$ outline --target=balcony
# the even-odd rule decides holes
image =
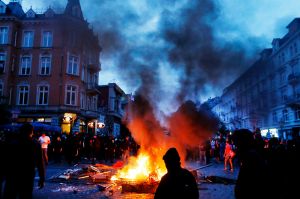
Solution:
[[[123,112],[125,111],[121,109],[117,110],[112,110],[107,107],[100,107],[99,109],[100,113],[109,115],[117,117],[122,118],[125,112]]]
[[[94,62],[90,62],[87,64],[87,68],[92,70],[95,71],[100,71],[101,69],[101,63]]]
[[[95,95],[100,93],[99,92],[99,91],[97,87],[98,87],[98,84],[95,82],[90,82],[86,84],[86,90],[87,94]]]
[[[300,94],[296,94],[298,95],[287,96],[285,102],[286,106],[288,106],[292,108],[299,108],[300,106]]]
[[[296,84],[300,82],[300,75],[297,73],[293,73],[289,75],[288,78],[288,83],[291,84]]]

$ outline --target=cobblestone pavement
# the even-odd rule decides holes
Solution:
[[[100,199],[104,198],[115,199],[153,199],[154,194],[121,193],[121,187],[116,185],[110,185],[110,188],[102,192],[98,189],[97,185],[93,184],[76,184],[57,182],[52,182],[48,179],[54,175],[62,172],[70,167],[66,165],[52,165],[50,164],[47,169],[47,178],[45,186],[43,189],[34,188],[34,199],[73,199],[82,198],[93,199],[95,198]],[[201,181],[199,183],[199,193],[201,199],[234,199],[234,185],[230,184],[226,185],[221,183],[209,183]],[[198,176],[215,176],[228,178],[233,179],[237,179],[238,169],[236,169],[233,173],[228,171],[223,171],[223,164],[219,163],[220,164],[214,163],[212,165],[198,170],[197,171]],[[192,163],[187,163],[185,168],[191,169],[195,169],[202,166],[194,162]],[[36,180],[36,186],[37,184],[37,178]]]

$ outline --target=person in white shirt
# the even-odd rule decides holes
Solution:
[[[47,134],[43,133],[42,134],[39,138],[39,140],[38,140],[41,145],[42,149],[43,158],[45,162],[46,165],[48,165],[48,156],[47,152],[48,146],[51,142],[49,137],[45,135]]]

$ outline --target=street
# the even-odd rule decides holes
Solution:
[[[56,182],[51,182],[50,178],[58,173],[62,173],[62,172],[70,167],[66,165],[58,165],[50,164],[47,169],[47,178],[45,186],[43,189],[38,189],[35,185],[34,192],[34,199],[65,199],[86,198],[90,199],[97,198],[128,199],[151,199],[155,196],[152,194],[122,193],[121,186],[109,184],[100,184],[104,187],[108,187],[103,191],[99,191],[99,187],[97,184],[89,183],[80,183]],[[199,193],[201,199],[217,199],[221,198],[226,199],[234,199],[234,184],[218,183],[209,182],[204,180],[199,182]],[[215,176],[223,178],[233,179],[237,179],[238,169],[237,169],[232,173],[228,171],[223,171],[223,163],[214,163],[210,166],[199,169],[197,173],[200,180],[207,176]],[[190,170],[199,168],[200,167],[197,163],[191,162],[186,164],[186,168]],[[36,180],[36,185],[37,183],[38,177]]]

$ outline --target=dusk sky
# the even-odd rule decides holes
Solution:
[[[273,38],[285,36],[287,24],[296,17],[300,17],[300,0],[165,0],[80,0],[84,16],[99,35],[101,45],[103,49],[101,56],[102,70],[99,76],[99,84],[106,84],[110,82],[115,82],[127,93],[133,93],[138,89],[143,90],[149,97],[168,102],[171,110],[174,104],[169,103],[174,98],[183,100],[190,99],[202,101],[210,97],[222,94],[222,90],[231,83],[249,67],[258,57],[258,53],[265,48],[269,48]],[[50,6],[57,10],[61,10],[65,7],[67,0],[23,0],[22,4],[25,11],[31,7],[35,10],[40,11],[44,10]]]

